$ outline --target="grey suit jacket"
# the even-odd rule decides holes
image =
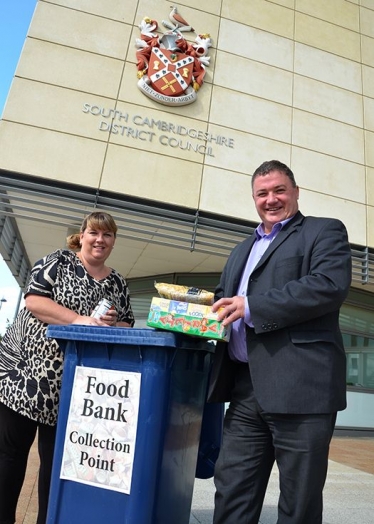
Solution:
[[[347,295],[351,280],[351,254],[345,227],[339,220],[304,216],[299,212],[279,233],[270,245],[250,276],[247,295],[254,329],[247,329],[247,345],[249,364],[255,395],[262,409],[270,413],[292,413],[296,414],[331,413],[346,408],[346,360],[339,324],[339,309]],[[218,343],[213,365],[208,401],[230,401],[236,365],[229,359],[226,343]],[[216,290],[216,298],[235,296],[242,272],[255,239],[254,234],[233,249],[222,274],[221,280]]]

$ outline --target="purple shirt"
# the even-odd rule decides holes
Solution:
[[[271,243],[286,223],[290,221],[293,217],[291,217],[274,225],[271,232],[265,235],[263,224],[260,224],[255,231],[256,239],[251,250],[237,290],[237,296],[242,296],[246,297],[249,277],[265,252]],[[245,324],[253,328],[248,300],[245,300],[245,317],[232,322],[231,334],[228,349],[230,357],[233,361],[248,362],[246,339],[246,331]]]

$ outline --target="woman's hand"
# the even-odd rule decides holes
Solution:
[[[108,325],[100,319],[96,318],[90,316],[78,315],[74,321],[70,323],[72,324],[87,325],[106,326],[107,327]]]
[[[105,314],[100,316],[100,320],[104,322],[106,324],[104,325],[112,326],[112,327],[116,326],[117,322],[118,315],[116,310],[114,309],[109,309]]]
[[[98,325],[104,325],[112,327],[127,327],[131,328],[131,326],[128,322],[122,321],[118,321],[118,313],[114,309],[110,309],[106,314],[101,316],[99,320],[102,322]]]

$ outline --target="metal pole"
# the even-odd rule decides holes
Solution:
[[[14,317],[13,321],[14,321],[19,311],[21,301],[23,293],[22,289],[20,288],[17,304],[15,311]]]

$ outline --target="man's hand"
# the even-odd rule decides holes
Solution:
[[[245,297],[241,296],[236,296],[229,298],[223,298],[214,303],[212,307],[213,312],[218,312],[218,320],[222,321],[223,326],[227,326],[236,320],[240,318],[244,318],[245,314]]]

